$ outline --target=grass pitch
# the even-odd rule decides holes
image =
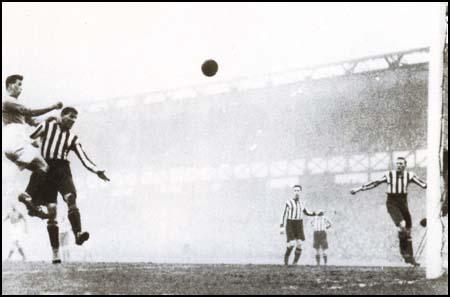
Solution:
[[[2,264],[2,294],[150,294],[316,294],[448,294],[448,274],[437,280],[426,280],[423,268],[377,267],[318,267],[306,266],[286,267],[279,265],[204,265],[133,263],[66,263],[56,265],[40,262],[8,262]]]

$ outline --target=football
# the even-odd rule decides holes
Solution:
[[[216,61],[215,60],[209,59],[204,62],[201,67],[202,72],[205,76],[210,77],[214,76],[217,73],[218,69],[218,65]]]

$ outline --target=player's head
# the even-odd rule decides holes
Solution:
[[[396,161],[397,172],[398,171],[404,171],[406,169],[407,165],[407,160],[403,157],[398,157]]]
[[[293,188],[294,197],[295,199],[299,199],[301,191],[302,191],[302,187],[299,185],[294,185]]]
[[[78,116],[78,112],[75,108],[71,107],[66,107],[62,109],[61,114],[61,125],[63,130],[70,130],[73,126]]]
[[[19,75],[15,74],[17,75],[11,75],[6,78],[5,85],[7,91],[11,97],[18,98],[22,91],[22,86],[23,76]]]

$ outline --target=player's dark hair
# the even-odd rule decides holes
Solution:
[[[292,187],[294,188],[300,188],[298,189],[302,190],[302,186],[297,184]]]
[[[64,108],[63,108],[61,112],[61,116],[64,116],[70,113],[78,114],[78,111],[73,107],[66,107]]]
[[[406,166],[407,162],[406,158],[402,157],[397,157],[397,160],[403,160],[405,163]]]
[[[17,79],[18,80],[22,81],[23,80],[23,76],[22,75],[14,74],[16,75],[11,75],[6,78],[5,85],[7,89],[9,86],[10,85],[16,83]]]

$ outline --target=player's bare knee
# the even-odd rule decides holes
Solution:
[[[55,203],[51,203],[47,205],[48,215],[48,223],[56,222],[57,212],[57,205]]]
[[[25,192],[22,193],[18,196],[18,200],[22,202],[31,202],[32,200],[31,196]]]
[[[295,246],[295,241],[291,241],[287,243],[287,247],[290,248],[296,247]]]
[[[64,196],[64,200],[65,200],[69,208],[76,208],[76,193],[69,193]]]
[[[302,241],[301,240],[297,240],[296,243],[296,245],[297,249],[301,249],[302,247]]]

